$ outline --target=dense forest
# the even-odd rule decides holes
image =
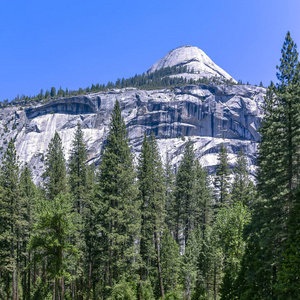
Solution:
[[[109,82],[106,84],[92,84],[91,87],[81,88],[77,90],[69,90],[67,87],[64,91],[61,87],[56,91],[56,87],[51,87],[50,91],[48,90],[44,91],[43,88],[38,95],[31,96],[19,95],[9,102],[7,99],[0,103],[2,107],[9,105],[28,105],[32,104],[45,103],[58,98],[70,97],[92,93],[103,92],[116,88],[122,88],[133,87],[141,89],[150,89],[169,88],[171,87],[189,84],[235,84],[235,82],[231,80],[227,80],[219,77],[214,77],[210,78],[202,77],[197,80],[191,79],[187,79],[184,74],[188,73],[193,74],[195,73],[193,69],[188,69],[187,67],[177,66],[168,67],[157,70],[152,73],[146,73],[125,79],[117,79],[115,83]],[[171,75],[179,75],[183,75],[175,77]],[[241,80],[238,84],[242,84]],[[262,86],[262,81],[259,85]]]
[[[30,167],[26,165],[20,169],[14,141],[10,140],[1,165],[0,176],[0,299],[136,299],[140,300],[165,299],[300,299],[300,200],[300,150],[300,67],[296,45],[288,33],[285,40],[277,76],[279,84],[269,86],[263,109],[264,117],[260,130],[261,138],[257,158],[257,175],[255,184],[251,181],[244,152],[240,151],[234,169],[230,169],[227,150],[224,144],[220,147],[216,176],[210,177],[197,158],[191,140],[186,145],[181,162],[175,175],[168,156],[163,166],[154,134],[144,137],[137,165],[135,167],[119,103],[116,102],[111,116],[110,131],[102,153],[101,163],[98,168],[86,164],[87,151],[82,130],[78,123],[74,136],[69,160],[65,161],[60,135],[56,132],[48,147],[45,160],[45,171],[38,186],[32,182]]]

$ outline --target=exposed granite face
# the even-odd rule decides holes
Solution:
[[[196,154],[204,166],[213,172],[217,163],[217,154],[220,144],[225,143],[228,147],[232,165],[239,150],[243,148],[246,152],[253,171],[256,147],[259,136],[257,130],[262,116],[260,110],[265,94],[265,89],[260,87],[239,85],[208,86],[204,85],[192,85],[178,88],[148,91],[131,88],[56,100],[50,103],[33,107],[22,108],[18,106],[0,109],[0,131],[1,137],[0,144],[2,157],[10,138],[14,138],[17,150],[21,163],[28,162],[32,167],[35,182],[44,170],[43,162],[48,145],[56,130],[61,135],[66,158],[68,159],[72,140],[77,123],[81,123],[89,154],[89,162],[99,163],[101,147],[107,136],[109,129],[110,115],[116,100],[120,102],[122,113],[126,123],[131,144],[136,157],[139,153],[144,132],[148,134],[153,131],[157,137],[160,150],[164,160],[167,151],[176,169],[181,158],[188,135],[194,143]]]
[[[197,80],[205,77],[206,78],[216,77],[220,79],[224,79],[229,80],[236,82],[230,75],[212,61],[202,50],[197,47],[191,46],[183,46],[175,49],[166,54],[163,58],[156,62],[148,71],[148,74],[164,68],[171,67],[186,67],[189,72],[193,72],[193,74],[184,74],[186,73],[170,76],[173,77],[178,77],[182,76],[188,79],[192,79]]]

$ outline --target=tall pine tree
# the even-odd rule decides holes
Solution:
[[[7,296],[7,299],[17,299],[19,290],[18,282],[19,274],[19,248],[21,240],[21,232],[23,219],[22,216],[22,207],[20,199],[19,182],[19,168],[17,154],[12,138],[9,142],[8,146],[3,158],[0,176],[1,187],[0,204],[1,221],[0,230],[0,259],[1,277],[6,279],[5,287]],[[10,289],[9,285],[12,280],[12,288]]]
[[[160,235],[163,230],[164,224],[165,195],[164,172],[157,144],[153,132],[149,140],[145,134],[138,166],[139,192],[141,200],[141,251],[140,250],[143,265],[140,272],[141,280],[145,280],[150,275],[149,268],[153,262],[157,269],[159,284],[160,296],[164,298],[164,291],[159,249],[160,239]]]
[[[215,186],[217,193],[217,202],[219,207],[226,206],[230,205],[230,177],[229,160],[228,155],[227,148],[222,142],[218,156],[219,163],[217,167],[215,182]]]
[[[97,216],[97,220],[99,247],[101,247],[102,265],[104,268],[104,286],[111,286],[125,276],[134,276],[137,266],[137,239],[139,239],[140,225],[140,203],[137,199],[137,190],[135,182],[136,174],[134,170],[132,153],[128,143],[127,134],[124,120],[121,114],[120,103],[116,101],[111,117],[110,130],[105,147],[100,167],[99,181],[95,197],[97,202],[98,209]]]
[[[59,135],[56,131],[54,136],[51,140],[48,146],[45,162],[46,169],[43,175],[44,180],[44,184],[47,194],[48,198],[52,200],[62,192],[66,192],[67,185],[66,178],[66,164],[63,152],[62,142]]]

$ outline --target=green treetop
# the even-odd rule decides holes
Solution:
[[[61,139],[58,133],[56,131],[54,136],[49,143],[47,152],[45,162],[46,169],[43,175],[45,188],[49,199],[53,199],[61,192],[66,192],[66,163],[64,157],[62,143]]]
[[[100,167],[99,183],[97,189],[95,197],[98,209],[97,218],[98,234],[99,244],[102,250],[102,260],[111,267],[106,268],[105,279],[108,285],[112,285],[114,280],[116,283],[121,277],[126,275],[131,276],[135,273],[137,258],[137,245],[136,241],[139,237],[140,227],[140,215],[139,211],[140,205],[139,201],[137,200],[136,175],[133,164],[133,159],[128,142],[126,129],[124,120],[121,114],[120,103],[116,101],[111,117],[110,130],[105,147]]]

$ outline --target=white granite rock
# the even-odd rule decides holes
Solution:
[[[193,74],[187,73],[172,75],[169,77],[185,77],[189,79],[197,80],[204,77],[208,78],[217,76],[215,77],[226,79],[231,81],[236,82],[230,75],[221,68],[214,63],[202,50],[197,47],[191,46],[182,46],[171,51],[161,59],[152,66],[148,71],[149,74],[163,68],[177,66],[187,67],[187,68],[190,73],[193,69],[194,73]]]
[[[68,159],[72,140],[77,123],[81,123],[89,154],[89,162],[99,164],[101,147],[107,136],[109,130],[110,114],[117,99],[120,103],[127,127],[129,139],[136,157],[138,156],[142,142],[144,132],[150,134],[153,130],[158,140],[159,148],[164,160],[167,151],[176,170],[181,159],[184,146],[190,136],[196,150],[196,154],[203,166],[207,167],[210,173],[214,173],[217,162],[217,154],[221,143],[225,143],[228,147],[232,167],[239,150],[244,148],[253,173],[255,169],[254,165],[256,148],[259,137],[257,130],[262,116],[260,108],[266,91],[261,87],[238,85],[223,85],[219,86],[205,85],[190,85],[188,86],[158,90],[119,89],[65,99],[59,99],[46,104],[33,107],[22,108],[16,106],[0,109],[0,153],[2,157],[10,138],[14,139],[21,164],[28,162],[32,168],[36,183],[44,169],[44,159],[48,145],[56,130],[61,135],[66,159]]]

